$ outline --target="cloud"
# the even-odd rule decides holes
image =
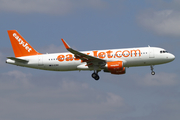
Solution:
[[[9,12],[22,13],[35,13],[50,14],[54,14],[63,15],[74,11],[78,9],[89,8],[96,9],[103,8],[106,6],[106,2],[105,2],[101,0],[75,0],[77,1],[71,0],[0,0],[0,10],[3,11]]]
[[[169,86],[176,85],[178,83],[177,76],[176,74],[172,73],[159,73],[153,76],[149,74],[136,80],[136,81],[139,85],[148,86]]]
[[[70,78],[61,76],[56,77],[60,79],[57,86],[40,86],[32,81],[36,78],[35,80],[38,81],[36,77],[32,77],[32,74],[22,72],[15,70],[4,73],[0,73],[0,90],[4,92],[0,92],[0,106],[1,104],[0,113],[0,119],[26,120],[35,119],[41,119],[45,120],[54,119],[52,120],[60,119],[64,119],[68,120],[72,119],[77,120],[103,119],[104,120],[108,113],[112,118],[114,114],[118,114],[127,112],[128,108],[123,98],[116,94],[109,92],[102,92],[89,86],[87,83],[75,82],[77,80],[71,80]],[[40,78],[42,80],[47,79],[46,75]]]
[[[11,90],[21,88],[21,89],[23,88],[27,88],[32,87],[32,84],[30,84],[29,80],[31,76],[31,74],[27,74],[17,70],[12,70],[14,71],[10,71],[6,73],[1,73],[0,78],[1,83],[0,85],[0,89],[3,90],[7,90],[7,89]]]
[[[141,25],[148,29],[153,31],[154,32],[159,35],[170,36],[180,37],[180,12],[172,10],[163,10],[159,11],[151,11],[145,12],[138,16],[138,20]]]
[[[140,25],[141,25],[147,29],[152,31],[157,34],[163,36],[180,37],[180,1],[178,0],[168,0],[170,1],[162,0],[152,0],[147,2],[152,5],[150,9],[143,10],[137,17],[137,19]]]

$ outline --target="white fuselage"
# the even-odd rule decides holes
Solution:
[[[124,68],[125,67],[144,66],[146,66],[162,64],[170,62],[175,59],[174,55],[170,53],[167,53],[164,49],[155,47],[139,47],[141,48],[136,48],[118,49],[100,50],[86,51],[82,51],[82,53],[83,53],[100,58],[108,62],[115,61],[123,61]],[[24,63],[16,61],[9,59],[7,59],[7,63],[16,65],[21,66],[39,69],[55,71],[65,71],[84,70],[93,70],[93,68],[89,68],[86,63],[87,62],[83,62],[79,59],[76,59],[74,55],[75,54],[73,54],[69,52],[68,52],[63,53],[46,54],[29,56],[22,57],[18,57],[21,59],[28,60],[28,62]]]

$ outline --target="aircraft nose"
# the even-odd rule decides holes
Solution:
[[[176,57],[172,54],[171,53],[168,57],[172,62],[175,58]]]

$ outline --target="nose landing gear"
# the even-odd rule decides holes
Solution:
[[[154,75],[155,75],[155,71],[154,73],[153,68],[154,70],[153,65],[149,66],[151,67],[151,74]]]

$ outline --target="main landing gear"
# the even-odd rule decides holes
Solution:
[[[155,75],[155,71],[154,73],[153,68],[154,70],[153,65],[149,66],[151,67],[151,74],[154,75]]]
[[[92,76],[95,80],[99,80],[100,76],[99,78],[98,71],[95,72],[95,70],[93,74],[92,72]]]

